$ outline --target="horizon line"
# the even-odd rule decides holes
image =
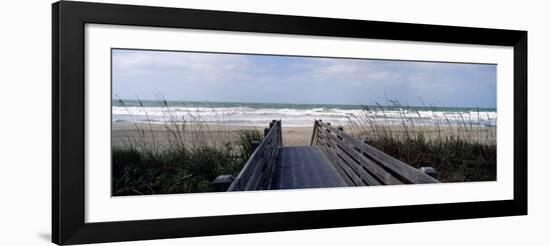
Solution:
[[[375,104],[363,104],[359,103],[355,104],[329,103],[307,103],[285,102],[255,102],[233,101],[226,101],[204,100],[190,100],[170,99],[166,99],[167,102],[187,102],[210,103],[231,103],[254,104],[281,104],[310,105],[318,105],[335,106],[333,105],[342,106],[373,106],[394,107],[398,107],[400,106],[404,108],[410,107],[419,108],[466,108],[473,109],[471,108],[486,109],[497,109],[497,107],[490,107],[468,106],[447,106],[425,105],[413,105],[407,104],[395,105],[381,104],[377,105],[378,102],[372,102]],[[155,101],[160,102],[160,99],[143,99],[139,98],[133,99],[127,99],[123,98],[119,99],[112,98],[112,101],[120,101],[118,100],[127,101]],[[396,100],[395,101],[400,102]]]

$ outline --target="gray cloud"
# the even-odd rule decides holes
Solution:
[[[405,104],[418,105],[421,97],[427,104],[443,106],[496,107],[496,65],[393,61],[379,60],[294,57],[246,55],[212,54],[201,53],[113,50],[113,93],[125,98],[152,98],[155,92],[159,92],[170,99],[183,100],[308,103],[366,104],[375,101],[384,102],[387,98],[399,100]]]

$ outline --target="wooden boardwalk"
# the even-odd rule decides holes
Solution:
[[[274,190],[279,189],[321,188],[322,187],[343,187],[347,185],[340,176],[335,168],[328,159],[327,160],[317,147],[309,146],[297,146],[295,147],[282,147],[279,152],[279,156],[276,163],[273,174],[270,189]]]
[[[275,189],[325,188],[332,187],[355,186],[390,185],[407,184],[438,183],[435,172],[433,168],[425,167],[418,169],[400,161],[344,132],[343,128],[335,127],[320,120],[314,122],[310,146],[302,146],[286,147],[282,145],[282,130],[281,121],[274,120],[264,131],[264,138],[255,149],[237,177],[229,175],[221,175],[212,182],[214,191],[242,191]]]

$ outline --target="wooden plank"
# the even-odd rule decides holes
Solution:
[[[275,162],[273,161],[277,154],[277,150],[282,140],[281,129],[281,125],[280,121],[273,121],[269,130],[260,144],[252,154],[235,180],[229,187],[228,191],[247,190],[254,190],[266,188],[268,185],[269,181],[268,177],[271,175],[273,166]]]
[[[362,169],[361,163],[349,157],[345,151],[340,148],[342,144],[340,139],[333,135],[327,130],[326,129],[322,129],[323,135],[331,141],[331,142],[337,147],[333,149],[342,160],[343,158],[346,163],[356,166],[354,168],[358,173],[360,168]],[[372,176],[363,170],[363,172],[360,172],[361,176],[366,175],[364,176]],[[366,180],[370,180],[370,178],[366,177]],[[375,183],[380,183],[378,182],[372,182]],[[366,183],[369,184],[369,182]]]
[[[314,143],[314,142],[316,139],[318,123],[316,119],[314,122],[314,126],[313,128],[311,140],[310,145],[312,145],[313,147]]]
[[[351,158],[334,143],[333,142],[330,150],[336,155],[334,156],[338,158],[337,162],[341,165],[346,165],[353,170],[354,179],[356,184],[365,185],[381,185],[381,183],[364,169],[361,165]],[[361,180],[359,184],[357,179]]]
[[[245,178],[244,180],[246,183],[243,190],[254,190],[257,188],[257,184],[261,181],[261,171],[265,163],[265,159],[263,157],[261,160],[257,161],[255,166],[253,168],[250,176],[246,177]]]
[[[331,141],[328,145],[329,151],[331,155],[332,154],[335,159],[335,163],[343,168],[346,172],[353,180],[356,186],[361,186],[369,184],[362,179],[363,175],[368,176],[367,179],[371,178],[371,176],[367,174],[364,170],[357,168],[357,164],[353,162],[347,162],[343,160],[339,155],[338,157],[338,152],[337,150],[338,148],[336,143],[332,142]],[[328,137],[328,133],[323,136]]]
[[[280,151],[281,155],[277,162],[277,166],[272,178],[273,180],[271,189],[291,189],[310,188],[333,187],[344,187],[348,186],[344,180],[335,169],[335,166],[329,161],[321,150],[315,146],[293,146],[289,147],[282,147]]]
[[[334,164],[342,170],[345,176],[346,177],[351,180],[354,186],[361,186],[365,185],[365,184],[359,175],[348,165],[339,158],[336,154],[333,149],[334,143],[330,142],[328,142],[323,138],[325,146],[324,147],[326,153],[332,160]]]
[[[343,150],[345,152],[354,159],[358,161],[358,164],[365,168],[371,173],[379,180],[386,184],[390,185],[397,184],[401,184],[403,183],[391,175],[393,174],[388,172],[378,165],[378,164],[364,156],[359,152],[355,151],[354,146],[350,146],[346,141],[338,139],[337,137],[329,133],[328,136],[333,141],[338,142],[339,145]]]
[[[269,146],[267,163],[263,171],[265,178],[265,183],[261,185],[265,187],[269,187],[271,180],[272,173],[276,163],[276,159],[278,152],[279,146],[281,146],[282,140],[282,136],[281,121],[275,121],[274,119],[273,123],[274,127],[274,131],[272,136],[272,140]]]
[[[355,186],[355,183],[350,176],[351,175],[346,172],[345,168],[340,166],[337,161],[334,155],[331,155],[330,151],[331,153],[330,147],[326,141],[322,134],[318,134],[316,138],[317,138],[317,146],[319,146],[325,155],[325,157],[331,161],[335,166],[335,168],[339,173],[340,175],[349,186]]]
[[[266,175],[271,176],[275,167],[279,151],[279,147],[280,148],[278,144],[275,144],[273,148],[270,160],[270,164],[267,167],[266,171]],[[269,184],[268,185],[269,187]]]
[[[277,155],[278,146],[277,141],[274,141],[269,147],[267,151],[268,154],[266,156],[266,166],[263,171],[265,176],[271,176],[272,171],[275,161],[275,159]]]
[[[278,146],[276,147],[282,147],[283,142],[282,135],[282,125],[281,125],[282,123],[280,119],[277,124],[278,124],[277,132],[278,138]]]
[[[352,170],[348,167],[339,163],[336,157],[332,151],[326,149],[330,147],[325,146],[323,146],[324,150],[323,153],[331,159],[334,165],[335,164],[336,165],[336,169],[340,170],[342,178],[343,178],[346,183],[350,186],[357,186],[361,184],[362,183],[360,180],[358,185],[356,182],[357,178],[354,177],[355,175]]]
[[[335,158],[335,156],[331,154],[329,149],[327,148],[330,148],[327,144],[325,140],[322,136],[318,136],[317,139],[317,145],[322,151],[324,153],[326,158],[330,160],[335,166],[335,168],[339,173],[340,175],[349,186],[355,186],[355,183],[350,176],[351,175],[346,172],[345,168],[340,166]]]
[[[274,123],[275,129],[276,127],[275,132],[271,135],[270,135],[272,139],[271,140],[266,146],[266,150],[264,151],[265,155],[265,163],[262,169],[259,171],[263,178],[262,182],[258,184],[257,183],[257,187],[268,188],[271,181],[270,176],[271,178],[272,170],[275,164],[275,159],[277,152],[279,139],[278,136],[277,131],[280,125],[278,123]]]
[[[335,149],[337,156],[345,162],[351,167],[354,169],[356,173],[358,173],[362,180],[363,180],[365,184],[370,185],[382,185],[382,183],[380,182],[374,177],[365,170],[362,165],[358,163],[353,159],[348,156],[344,151],[337,147]]]
[[[400,161],[371,146],[356,139],[346,134],[339,134],[344,140],[348,142],[355,147],[360,149],[366,155],[379,163],[379,164],[392,171],[403,178],[407,181],[411,183],[438,183],[439,181]],[[324,123],[320,122],[321,126],[328,129],[332,131],[338,132],[338,130]]]
[[[347,173],[349,178],[353,181],[355,187],[356,186],[364,186],[366,185],[359,175],[358,174],[354,172],[354,170],[341,160],[337,158],[336,163],[340,168],[341,168]],[[330,152],[332,155],[336,155],[334,153]]]

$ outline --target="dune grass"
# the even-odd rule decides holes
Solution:
[[[350,115],[348,118],[353,130],[353,136],[386,153],[416,168],[423,167],[434,167],[438,173],[438,179],[443,182],[496,181],[496,126],[492,126],[480,119],[482,113],[478,110],[474,116],[469,112],[447,117],[429,125],[423,123],[429,119],[421,117],[420,113],[416,111],[417,117],[406,116],[405,112],[415,112],[413,108],[401,105],[396,101],[390,101],[389,105],[364,106],[361,115]],[[401,121],[390,123],[384,119],[388,106],[401,109]],[[439,111],[437,107],[433,106],[428,108],[433,112]]]
[[[138,124],[128,109],[124,101],[119,99],[118,104],[126,108],[133,126],[138,133],[138,137],[126,139],[125,147],[112,148],[112,195],[117,196],[206,192],[212,191],[211,182],[219,175],[230,174],[236,176],[240,171],[252,151],[252,141],[262,140],[259,132],[255,130],[240,131],[236,142],[230,142],[229,122],[225,121],[222,116],[218,117],[220,120],[213,124],[203,123],[200,116],[200,111],[178,118],[174,110],[165,99],[159,97],[158,102],[162,110],[164,121],[161,123],[169,134],[169,143],[166,147],[160,145],[149,117],[143,108],[143,103],[138,100],[140,106],[144,111],[148,124]],[[197,129],[191,140],[186,132],[191,127]]]
[[[162,126],[168,134],[168,145],[161,145],[155,130],[159,128],[150,120],[142,102],[138,100],[147,122],[138,124],[123,100],[118,99],[118,104],[126,108],[132,125],[138,136],[128,137],[123,147],[112,148],[112,196],[163,194],[205,192],[212,192],[211,181],[220,175],[230,174],[236,177],[252,152],[254,141],[261,141],[262,136],[258,130],[242,130],[236,133],[229,130],[230,122],[221,114],[215,123],[206,123],[202,120],[200,111],[179,117],[166,100],[159,96],[157,99],[163,115]],[[411,118],[409,113],[417,109],[401,105],[396,101],[390,101],[390,105],[364,106],[361,115],[349,115],[350,133],[355,137],[416,168],[430,166],[438,171],[438,179],[443,182],[496,181],[496,127],[480,120],[483,113],[478,110],[473,116],[471,112],[463,113],[425,124],[429,119],[423,118],[420,113],[416,112],[417,117]],[[397,122],[389,122],[386,117],[388,106],[402,110],[401,120]],[[425,107],[433,112],[440,111],[436,106]],[[187,134],[193,128],[193,134]],[[228,136],[234,133],[238,136]]]

